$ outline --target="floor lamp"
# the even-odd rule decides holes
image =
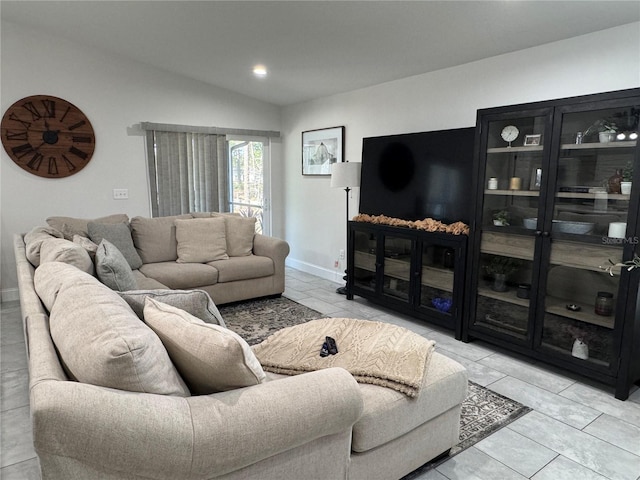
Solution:
[[[346,195],[346,224],[347,228],[346,232],[347,238],[347,248],[348,246],[348,232],[349,210],[349,193],[352,188],[360,186],[361,162],[343,162],[339,163],[333,163],[331,170],[331,188],[344,188]],[[337,293],[346,295],[347,291],[346,287],[339,287],[336,291]],[[347,274],[342,278],[347,281]]]

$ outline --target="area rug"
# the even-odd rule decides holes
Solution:
[[[406,476],[403,480],[410,480],[454,456],[530,411],[530,408],[470,381],[467,396],[462,405],[460,436],[460,442],[452,448],[449,456],[427,464]],[[251,345],[259,343],[278,330],[327,316],[284,297],[269,299],[262,299],[220,306],[219,309],[228,327],[240,335]]]

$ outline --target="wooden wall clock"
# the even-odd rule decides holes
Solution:
[[[7,109],[0,124],[2,144],[10,158],[22,169],[37,176],[49,178],[62,178],[75,174],[85,167],[91,159],[95,148],[95,135],[90,121],[81,110],[66,100],[48,95],[34,95],[22,99],[16,102]]]

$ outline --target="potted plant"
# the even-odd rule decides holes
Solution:
[[[632,185],[633,169],[633,164],[630,160],[622,170],[621,193],[624,194],[630,194]]]
[[[496,255],[485,265],[485,270],[487,274],[493,277],[493,284],[491,288],[495,291],[503,292],[507,290],[506,280],[508,276],[520,268],[521,264],[521,260],[513,258]]]
[[[508,226],[510,225],[509,220],[509,215],[508,211],[504,210],[501,210],[493,214],[493,224],[497,226]]]
[[[584,131],[583,137],[585,138],[589,135],[598,132],[598,138],[600,143],[607,143],[615,139],[618,128],[615,123],[605,119],[600,119],[595,122]]]

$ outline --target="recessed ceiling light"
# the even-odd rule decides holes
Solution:
[[[253,71],[254,75],[258,77],[266,77],[267,73],[267,68],[263,65],[258,65],[254,66]]]

